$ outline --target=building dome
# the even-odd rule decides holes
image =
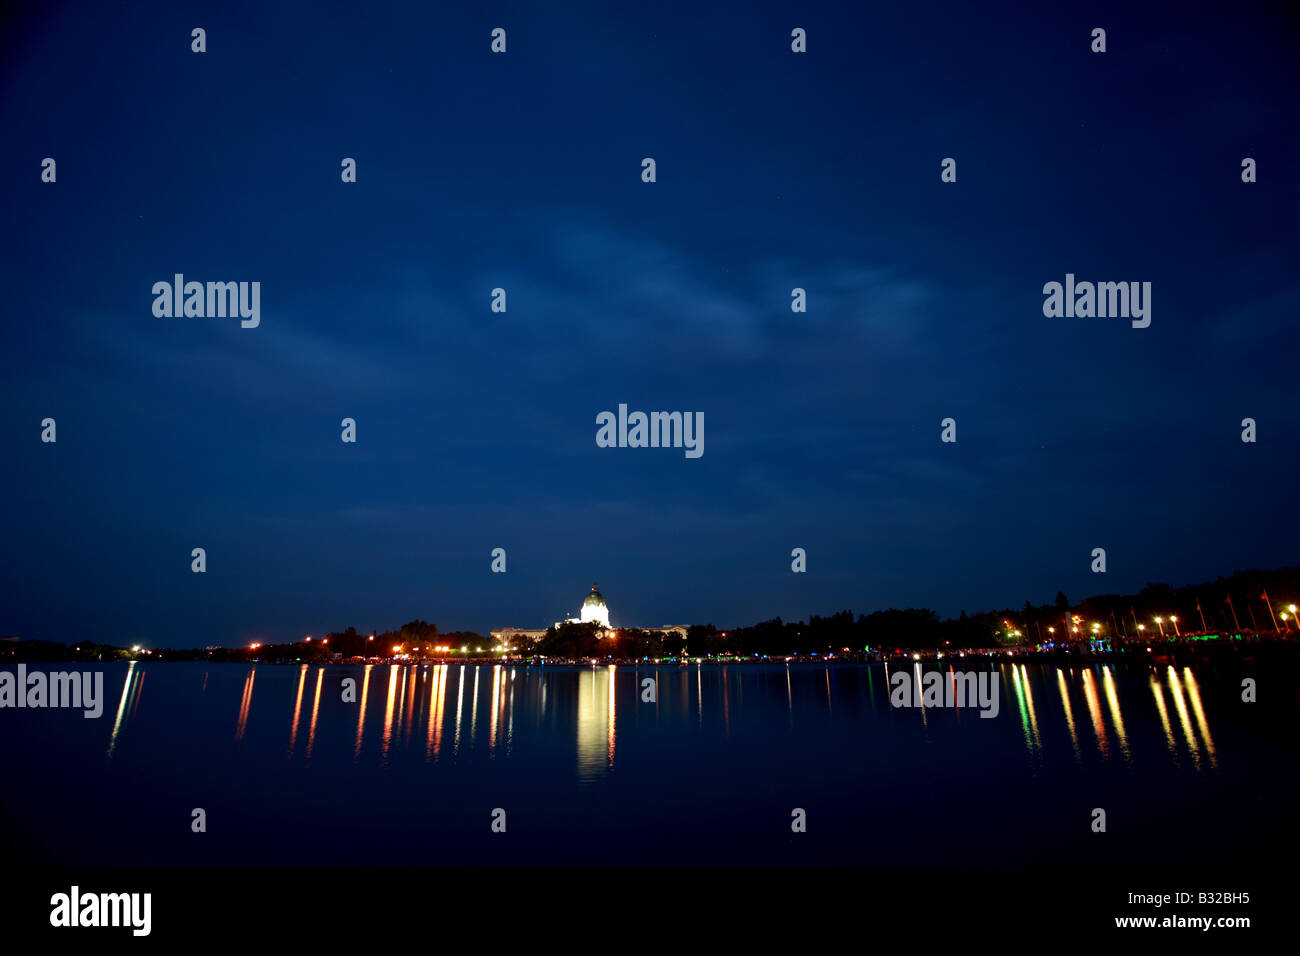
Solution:
[[[584,623],[595,622],[606,628],[610,627],[608,608],[605,600],[595,584],[583,602],[580,619]]]

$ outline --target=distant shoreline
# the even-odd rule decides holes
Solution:
[[[323,659],[240,657],[227,659],[193,658],[185,651],[162,651],[125,660],[33,657],[0,658],[0,666],[7,663],[86,664],[136,663],[346,667],[394,665],[508,665],[516,667],[585,667],[598,666],[675,667],[797,664],[806,665],[934,664],[960,666],[981,663],[1065,663],[1079,665],[1114,662],[1166,664],[1217,663],[1233,660],[1252,661],[1258,657],[1280,659],[1300,656],[1300,642],[1295,635],[1244,635],[1229,637],[1188,636],[1178,640],[1139,642],[1118,641],[1108,649],[1081,645],[1049,648],[1021,647],[950,650],[875,650],[833,654],[675,657],[659,658],[593,657],[563,658],[534,655],[447,655]]]

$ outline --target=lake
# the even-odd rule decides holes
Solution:
[[[1205,865],[1268,860],[1282,840],[1293,846],[1300,707],[1292,687],[1262,680],[1259,703],[1241,701],[1241,673],[1120,661],[1064,668],[1042,663],[998,663],[999,713],[990,719],[969,708],[891,708],[888,679],[898,665],[739,664],[532,667],[490,664],[314,666],[153,663],[105,666],[104,715],[91,720],[74,710],[0,710],[5,853],[21,862],[78,865],[566,864],[651,865],[803,863],[863,865]],[[191,832],[193,809],[206,812],[207,832]],[[342,700],[343,679],[356,679],[356,703]],[[1093,809],[1106,812],[1106,833],[1092,832]],[[790,829],[796,808],[806,815],[806,833]],[[646,678],[657,679],[655,701],[643,700]],[[505,811],[505,833],[491,830],[497,809]]]

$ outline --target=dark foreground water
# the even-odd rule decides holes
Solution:
[[[559,864],[670,865],[718,863],[1177,865],[1262,862],[1289,857],[1297,847],[1295,807],[1300,709],[1287,675],[1260,675],[1261,701],[1241,702],[1241,674],[1123,663],[1067,668],[1035,664],[1000,664],[1000,714],[983,720],[975,710],[891,709],[885,666],[516,667],[487,665],[255,666],[159,663],[105,666],[104,716],[91,721],[76,711],[0,709],[0,851],[17,862],[64,864]],[[658,677],[657,702],[641,700],[645,677]],[[192,809],[206,810],[207,833],[191,832]],[[793,809],[806,811],[807,833],[791,832]],[[1106,833],[1091,831],[1093,808],[1106,810]],[[341,685],[355,677],[358,702],[342,702]],[[490,829],[496,808],[505,810],[506,833]]]

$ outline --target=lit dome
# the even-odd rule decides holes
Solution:
[[[610,626],[608,609],[605,599],[594,584],[583,603],[580,620],[584,623],[595,622],[606,628]]]

